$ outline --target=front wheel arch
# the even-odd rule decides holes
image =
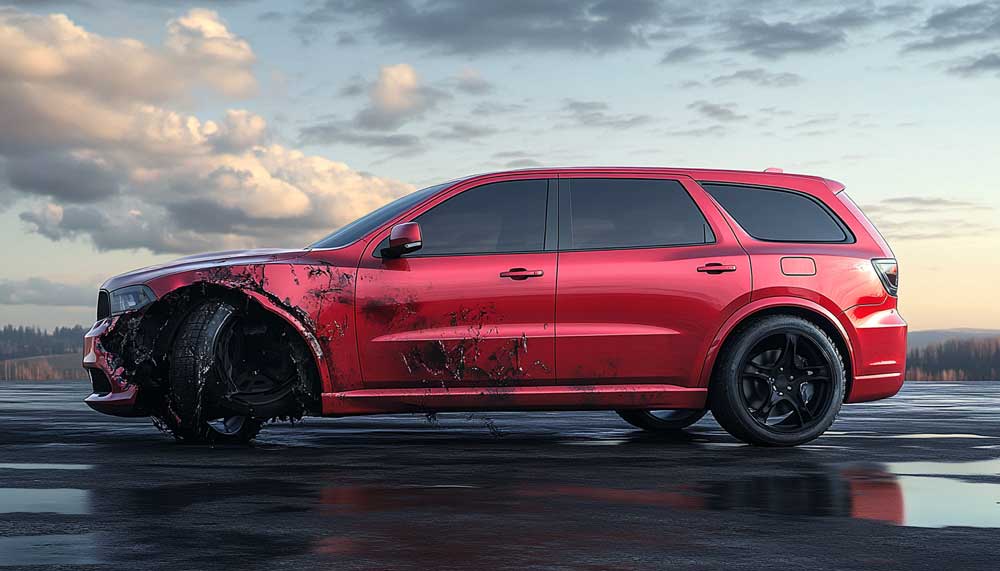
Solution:
[[[140,390],[140,398],[158,397],[166,385],[170,352],[177,335],[179,328],[193,309],[206,301],[214,299],[224,300],[238,307],[252,308],[280,320],[299,336],[310,351],[316,382],[314,389],[316,395],[321,395],[330,384],[330,379],[319,341],[299,319],[266,297],[215,284],[197,283],[178,288],[162,296],[146,309],[139,325],[139,335],[153,358],[146,361],[152,365],[135,376]],[[151,386],[144,386],[143,379],[148,379]],[[321,410],[317,409],[311,414],[319,414]]]

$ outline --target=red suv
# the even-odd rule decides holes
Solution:
[[[897,265],[887,244],[837,182],[818,177],[767,172],[654,168],[575,168],[523,170],[472,176],[419,190],[360,218],[304,249],[232,251],[188,257],[111,278],[98,293],[98,321],[86,336],[83,362],[94,386],[86,402],[99,412],[127,416],[146,415],[184,441],[253,439],[265,420],[313,415],[339,416],[404,412],[609,409],[646,431],[673,431],[692,425],[710,408],[718,422],[736,438],[760,445],[795,445],[817,438],[831,425],[842,404],[888,398],[903,385],[906,325],[897,311]]]

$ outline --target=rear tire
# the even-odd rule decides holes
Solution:
[[[720,353],[709,389],[710,406],[716,420],[731,435],[750,444],[770,446],[793,446],[808,442],[822,435],[835,420],[844,399],[846,376],[842,358],[834,342],[825,331],[811,321],[793,315],[773,315],[752,322],[735,331]]]
[[[313,398],[314,375],[311,355],[299,336],[273,318],[253,316],[224,300],[209,300],[195,307],[180,326],[172,348],[169,367],[169,392],[165,400],[165,410],[154,421],[168,430],[180,441],[188,443],[247,443],[256,437],[265,421],[272,418],[301,418]]]
[[[684,409],[682,410],[620,410],[616,411],[621,418],[635,427],[652,432],[675,432],[686,428],[698,422],[707,413],[707,409]]]

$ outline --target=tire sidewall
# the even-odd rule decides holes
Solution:
[[[236,315],[236,308],[226,303],[214,300],[205,303],[215,307],[205,327],[205,335],[200,335],[196,344],[190,348],[176,348],[175,351],[193,350],[197,365],[192,373],[194,378],[188,378],[171,374],[170,393],[171,404],[182,418],[192,420],[192,425],[187,428],[199,431],[210,417],[202,407],[201,401],[219,391],[219,381],[215,363],[215,353],[220,334]],[[190,313],[207,309],[200,306]],[[211,433],[216,431],[208,429]]]

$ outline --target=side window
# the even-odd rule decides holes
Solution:
[[[548,180],[542,179],[498,182],[487,184],[464,191],[415,218],[421,228],[423,248],[410,256],[474,254],[542,251],[544,247]]]
[[[710,183],[700,183],[703,188],[727,211],[748,234],[759,240],[789,242],[846,242],[849,236],[843,225],[828,208],[809,196],[791,191],[748,186]]]
[[[714,242],[714,236],[704,217],[685,189],[678,181],[650,179],[563,179],[560,184],[560,250],[568,250],[688,245]]]

